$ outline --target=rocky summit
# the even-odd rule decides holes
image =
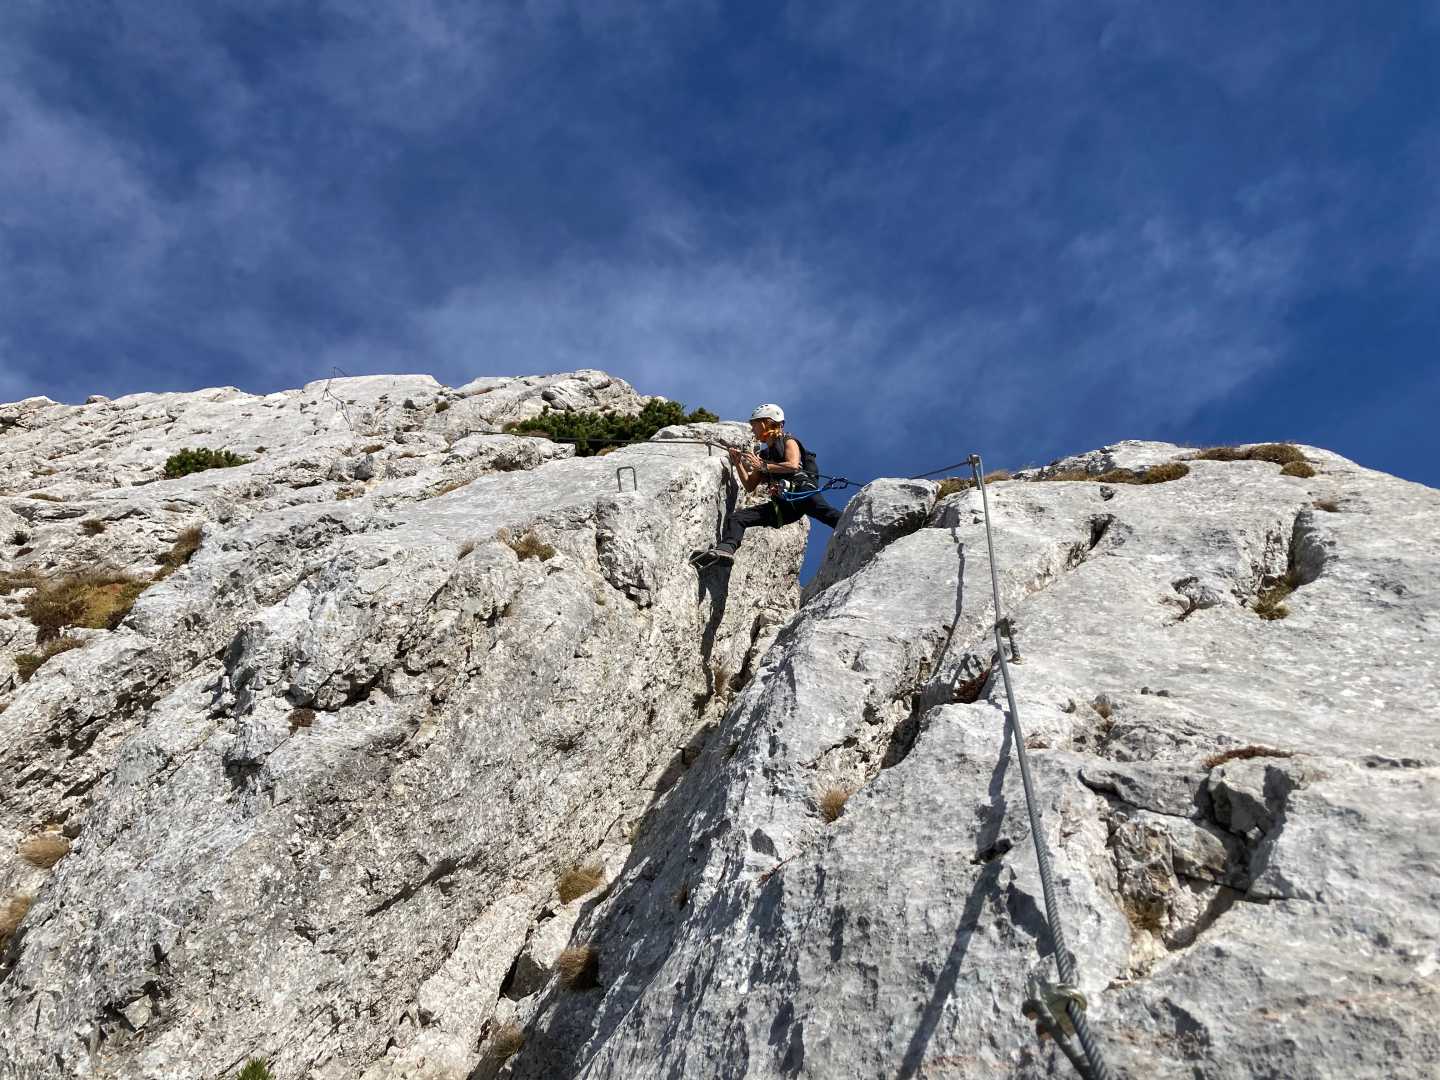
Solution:
[[[442,385],[424,376],[340,378],[262,397],[229,388],[61,405],[42,397],[0,406],[0,1078],[371,1080],[1049,1077],[1073,1068],[1020,1010],[1055,962],[996,642],[981,491],[964,481],[875,480],[850,501],[813,582],[797,585],[807,526],[752,531],[733,566],[696,572],[685,556],[712,542],[739,493],[723,456],[692,440],[743,445],[742,424],[685,425],[598,457],[502,429],[548,409],[637,413],[650,399],[599,371]],[[986,484],[1005,619],[1001,625],[1060,916],[1095,1039],[1115,1077],[1432,1077],[1440,1070],[1440,717],[1440,492],[1368,470],[1320,448],[1277,445],[1207,451],[1129,441]],[[187,475],[176,456],[198,448],[230,453]]]

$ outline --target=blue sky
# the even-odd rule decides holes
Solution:
[[[1129,436],[1201,443],[1295,438],[1416,480],[1440,485],[1440,362],[1440,7],[1433,3],[939,3],[391,2],[8,0],[0,14],[0,400],[228,385],[269,392],[331,373],[421,371],[454,385],[479,375],[602,367],[652,391],[734,416],[776,399],[831,472],[857,477],[918,472],[980,450],[992,466],[1036,463]]]

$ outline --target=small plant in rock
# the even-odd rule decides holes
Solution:
[[[470,555],[477,548],[477,542],[473,540],[467,540],[461,544],[458,550],[458,558],[463,559]]]
[[[361,453],[368,454],[378,453],[386,449],[385,444],[377,443],[362,446]]]
[[[937,501],[957,492],[975,488],[975,483],[972,477],[949,477],[940,481],[937,493]],[[984,473],[983,480],[986,484],[1012,479],[1012,473],[1005,468]]]
[[[174,542],[171,548],[160,560],[161,568],[154,580],[162,580],[189,562],[203,542],[203,530],[197,526],[192,526],[183,531]]]
[[[10,543],[15,546],[22,547],[28,544],[30,539],[30,535],[25,529],[15,529],[10,535]]]
[[[1152,466],[1147,469],[1141,470],[1137,478],[1120,480],[1115,482],[1147,484],[1165,483],[1180,479],[1189,475],[1189,467],[1180,462],[1168,462]]]
[[[604,884],[605,878],[603,866],[597,861],[591,861],[572,867],[561,874],[557,883],[557,890],[561,904],[567,904]]]
[[[452,492],[468,485],[471,481],[468,479],[460,479],[447,482],[430,492],[426,493],[425,498],[435,498]]]
[[[1148,485],[1170,482],[1188,476],[1190,469],[1182,462],[1166,462],[1142,469],[1113,469],[1097,474],[1091,474],[1082,469],[1061,470],[1040,478],[1045,481],[1056,482],[1087,481],[1108,484]]]
[[[623,416],[603,411],[552,411],[547,408],[541,416],[505,425],[505,432],[543,435],[558,440],[575,442],[577,457],[592,456],[605,446],[646,441],[662,428],[679,424],[718,421],[717,415],[702,408],[686,413],[683,405],[676,402],[657,399],[647,402],[638,415]]]
[[[1304,455],[1295,445],[1286,443],[1266,443],[1244,448],[1234,446],[1214,447],[1203,450],[1191,456],[1191,460],[1227,461],[1258,460],[1282,465],[1304,461]]]
[[[436,403],[435,408],[436,413],[442,413],[449,410],[452,404],[447,400],[442,399]]]
[[[1294,757],[1293,752],[1259,745],[1247,745],[1232,748],[1213,754],[1205,758],[1202,763],[1205,769],[1210,770],[1234,760],[1245,760],[1260,757],[1287,758]]]
[[[41,645],[38,652],[17,654],[14,658],[18,676],[22,682],[28,682],[34,675],[48,660],[61,653],[82,647],[85,643],[82,639],[69,636],[63,636],[48,641]]]
[[[495,1027],[489,1035],[488,1045],[493,1054],[501,1060],[507,1060],[515,1055],[523,1048],[526,1038],[524,1029],[514,1022],[506,1022]]]
[[[0,597],[21,589],[32,589],[37,588],[42,584],[42,580],[32,571],[0,572]]]
[[[952,688],[952,700],[956,703],[968,704],[977,702],[982,695],[994,670],[993,666],[985,669],[970,678],[961,680],[955,683]]]
[[[138,597],[151,584],[120,572],[89,571],[46,580],[22,604],[23,612],[37,628],[39,642],[53,640],[67,627],[82,627],[96,629],[114,629],[122,622]]]
[[[854,793],[854,788],[846,786],[837,785],[829,787],[822,791],[817,800],[817,805],[823,819],[828,823],[833,823],[841,816],[848,800]]]
[[[28,497],[32,499],[57,503],[61,503],[66,501],[64,497],[42,492],[31,493]]]
[[[1316,471],[1309,463],[1302,461],[1293,461],[1285,464],[1281,470],[1281,475],[1300,478],[1311,478],[1316,475]]]
[[[1330,513],[1336,513],[1340,511],[1340,505],[1338,501],[1332,498],[1316,499],[1311,505],[1316,509]]]
[[[99,519],[89,519],[81,523],[81,528],[87,535],[94,536],[101,534],[106,530],[106,522]]]
[[[50,869],[71,850],[71,841],[60,832],[47,832],[26,839],[18,845],[17,851],[21,858],[41,869]]]
[[[289,718],[290,731],[293,734],[303,729],[307,729],[313,726],[317,715],[315,710],[310,708],[296,708],[290,713]]]
[[[259,1058],[249,1060],[238,1074],[237,1080],[274,1080],[273,1075],[266,1062]]]
[[[672,899],[676,907],[687,907],[690,901],[691,891],[690,886],[688,881],[683,881],[672,895]]]
[[[203,448],[193,449],[186,448],[167,458],[164,468],[164,475],[168,480],[199,472],[220,468],[228,468],[247,464],[250,460],[228,450]]]
[[[1298,584],[1291,573],[1286,575],[1260,591],[1255,601],[1253,609],[1260,618],[1269,621],[1284,619],[1290,612],[1284,602],[1294,591]]]
[[[516,538],[508,529],[503,529],[497,531],[497,537],[514,551],[520,560],[533,559],[545,561],[556,555],[556,549],[543,541],[531,528]]]
[[[1110,720],[1113,715],[1113,706],[1108,697],[1101,695],[1095,698],[1091,704],[1092,710],[1103,720]]]
[[[561,984],[566,990],[581,991],[593,988],[599,985],[600,963],[600,953],[593,945],[580,945],[568,948],[561,952],[556,962],[556,969]]]
[[[27,894],[14,894],[7,899],[0,911],[0,954],[4,951],[14,936],[33,903],[33,897]]]

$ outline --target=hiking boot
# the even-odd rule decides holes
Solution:
[[[728,565],[733,563],[735,556],[734,551],[719,546],[708,549],[700,550],[693,553],[689,560],[692,565],[702,569],[717,565]]]

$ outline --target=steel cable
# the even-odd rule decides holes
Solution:
[[[989,508],[979,454],[972,454],[968,460],[981,496],[995,613],[994,632],[996,652],[1009,710],[1009,717],[1020,767],[1033,843],[1035,848],[1046,911],[1046,917],[1060,983],[1076,985],[1076,962],[1066,947],[1054,891],[1049,852],[1043,836],[1020,717],[1002,639],[1004,621]],[[1067,1000],[1065,1009],[1087,1058],[1095,1080],[1113,1080],[1099,1047],[1088,1027],[1084,1010],[1072,1000]]]

